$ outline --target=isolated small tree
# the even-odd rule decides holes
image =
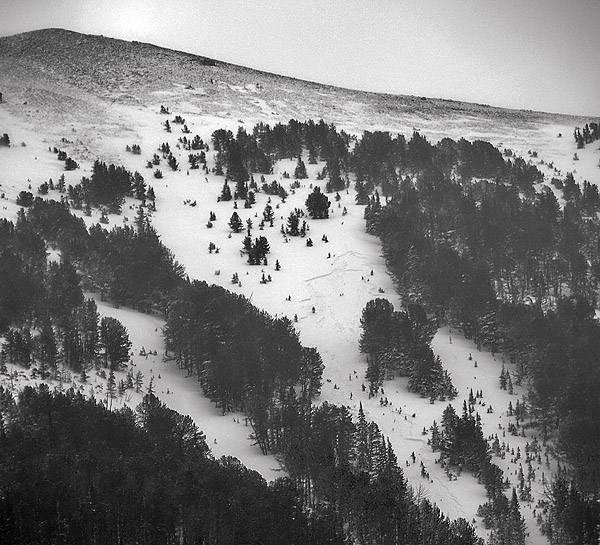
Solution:
[[[65,160],[65,170],[70,171],[75,170],[79,167],[78,163],[68,156]]]
[[[220,200],[223,201],[230,201],[232,198],[231,189],[226,179],[225,181],[221,191]]]
[[[293,210],[289,215],[287,222],[287,231],[290,236],[297,236],[300,234],[299,227],[299,217]]]
[[[308,176],[305,165],[301,158],[299,156],[297,165],[295,169],[294,176],[297,179],[304,179],[308,178]]]
[[[143,376],[142,371],[138,370],[135,376],[134,382],[135,384],[135,389],[137,393],[140,393],[143,385]]]
[[[263,214],[263,218],[266,223],[271,223],[274,219],[274,213],[273,209],[270,204],[267,204],[264,209]]]
[[[242,221],[237,213],[238,212],[233,212],[233,213],[228,224],[233,231],[237,233],[242,231],[244,228],[243,222]]]
[[[168,163],[170,167],[173,171],[176,171],[178,169],[179,165],[176,158],[171,153],[168,158]]]

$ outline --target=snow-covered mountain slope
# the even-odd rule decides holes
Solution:
[[[231,234],[227,223],[233,211],[233,202],[216,202],[224,177],[184,169],[175,172],[163,167],[164,179],[155,181],[144,165],[162,142],[169,142],[181,165],[186,165],[187,152],[174,148],[179,134],[163,131],[160,103],[185,118],[191,132],[210,142],[211,133],[220,127],[235,131],[240,124],[250,130],[255,122],[287,122],[290,118],[323,120],[351,133],[380,129],[410,135],[415,128],[434,142],[444,137],[488,140],[537,162],[548,177],[576,170],[576,179],[600,184],[599,151],[596,144],[575,151],[572,128],[591,120],[559,115],[516,111],[449,101],[357,92],[298,81],[147,45],[53,30],[0,39],[0,133],[9,132],[13,147],[0,149],[0,217],[17,218],[16,194],[64,174],[68,185],[88,174],[96,157],[140,171],[155,189],[157,210],[151,221],[191,278],[203,279],[247,296],[257,306],[274,315],[294,317],[303,345],[317,347],[325,363],[323,390],[319,400],[348,405],[356,413],[359,403],[390,439],[412,485],[433,500],[450,516],[473,519],[478,505],[485,501],[485,490],[469,475],[449,479],[438,465],[422,431],[440,419],[446,403],[433,403],[407,392],[403,379],[383,384],[388,407],[362,390],[366,363],[358,348],[361,310],[374,297],[388,297],[396,306],[400,303],[386,269],[378,239],[365,233],[362,206],[355,205],[353,189],[343,194],[330,219],[309,221],[312,248],[299,238],[284,239],[279,230],[292,209],[301,208],[322,164],[308,167],[310,177],[283,202],[277,197],[270,198],[277,214],[274,226],[258,231],[258,222],[269,197],[259,192],[254,208],[237,210],[243,221],[253,220],[253,235],[264,234],[272,247],[268,266],[249,266],[240,254],[243,234]],[[280,474],[276,459],[262,456],[251,444],[243,415],[222,413],[201,395],[198,382],[162,360],[161,319],[98,303],[102,314],[116,317],[126,325],[133,343],[133,364],[144,373],[146,385],[152,376],[157,394],[174,409],[193,416],[216,455],[232,454],[270,479]],[[513,396],[497,386],[503,357],[479,351],[456,332],[441,328],[434,340],[434,348],[451,374],[460,394],[453,403],[458,413],[470,391],[483,390],[481,413],[485,432],[523,451],[531,437],[512,437],[507,431],[507,406],[525,392],[517,387]],[[67,173],[47,147],[58,146],[81,163],[81,169]],[[283,172],[293,172],[294,163],[281,160],[267,179],[289,187]],[[520,462],[509,452],[504,460],[494,459],[514,482]],[[535,503],[523,508],[533,542],[543,542],[532,519]],[[126,206],[122,216],[110,216],[109,227],[133,220],[136,210]],[[535,464],[538,498],[543,493],[542,472],[547,479],[552,467]],[[104,381],[95,376],[91,385],[74,384],[101,397]],[[125,153],[125,145],[140,144],[141,156]],[[137,404],[140,394],[131,394],[117,403]],[[212,228],[205,227],[211,210],[218,216]],[[429,472],[429,479],[421,478],[421,460]],[[273,278],[269,284],[260,283],[263,272]],[[232,274],[238,273],[242,286],[231,283]],[[210,241],[220,249],[218,253],[207,252]],[[100,214],[95,210],[88,223],[97,223]],[[477,530],[486,535],[480,521]],[[59,198],[52,190],[48,198]],[[278,259],[282,270],[274,270]]]

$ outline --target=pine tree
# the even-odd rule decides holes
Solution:
[[[140,393],[143,386],[143,375],[140,370],[138,370],[135,376],[134,382],[135,384],[135,389],[137,393]]]
[[[500,387],[503,391],[507,389],[507,381],[506,370],[504,364],[502,366],[500,377]]]
[[[366,182],[357,180],[355,184],[356,195],[355,196],[355,201],[357,205],[367,205],[369,202],[369,191]]]
[[[267,204],[264,209],[263,214],[263,218],[266,224],[267,223],[271,223],[274,219],[274,213],[273,209],[270,204]]]
[[[244,228],[243,223],[238,214],[234,211],[232,215],[228,224],[232,230],[236,233],[237,233],[241,232]]]
[[[112,408],[112,402],[116,397],[116,392],[117,392],[114,372],[111,368],[107,382],[106,389],[107,405],[110,411]]]
[[[56,371],[58,362],[58,349],[54,331],[50,323],[46,322],[42,327],[40,335],[37,344],[38,345],[37,356],[39,360],[42,378],[46,378],[50,374]]]
[[[287,221],[287,233],[291,236],[299,236],[300,233],[299,228],[299,217],[293,210],[289,215]]]
[[[331,204],[327,196],[322,193],[319,186],[315,186],[312,193],[306,199],[305,205],[310,215],[314,219],[324,219],[329,217],[329,209]]]
[[[129,360],[129,351],[131,344],[126,328],[117,319],[110,317],[103,317],[100,324],[100,341],[104,351],[104,364],[112,370],[118,370],[121,365]]]
[[[231,189],[226,179],[225,181],[221,192],[220,199],[222,201],[230,201],[232,198]]]
[[[307,175],[306,167],[300,156],[299,155],[297,164],[295,169],[294,176],[297,179],[304,179],[308,178],[308,173]]]

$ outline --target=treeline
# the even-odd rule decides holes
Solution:
[[[439,178],[449,178],[469,183],[472,178],[488,178],[496,182],[508,183],[530,192],[533,184],[542,180],[543,176],[538,169],[521,158],[515,157],[507,149],[506,156],[488,142],[477,140],[470,142],[463,138],[457,141],[445,137],[435,145],[428,142],[426,138],[415,131],[409,141],[402,135],[393,136],[386,132],[372,132],[365,131],[354,147],[350,157],[351,170],[356,174],[358,198],[363,198],[378,185],[384,196],[392,196],[397,193],[404,177],[409,174],[422,178],[426,178],[429,185],[439,183]]]
[[[443,369],[441,361],[433,352],[430,345],[438,326],[426,314],[424,309],[419,305],[414,303],[410,304],[407,311],[395,311],[393,305],[387,299],[380,298],[369,301],[363,310],[361,320],[361,337],[359,343],[361,352],[368,354],[368,364],[366,376],[369,382],[369,396],[375,396],[385,380],[392,379],[396,376],[408,376],[408,390],[429,398],[431,402],[453,398],[458,394],[447,371]]]
[[[326,124],[322,120],[317,123],[311,120],[304,122],[290,120],[287,125],[277,124],[272,127],[268,124],[260,123],[253,128],[252,134],[248,134],[243,127],[239,128],[235,137],[230,130],[219,129],[212,134],[213,149],[217,152],[215,170],[216,174],[224,174],[239,185],[237,193],[244,199],[243,191],[244,183],[250,180],[252,173],[270,174],[277,159],[290,158],[298,160],[294,174],[297,179],[306,178],[306,169],[302,156],[305,149],[307,151],[309,164],[316,164],[319,159],[327,163],[320,175],[321,179],[328,178],[326,191],[334,191],[346,187],[346,176],[342,177],[348,170],[350,136],[342,131],[337,131],[335,126]]]
[[[5,544],[37,543],[100,543],[109,545],[182,543],[249,544],[307,544],[344,543],[333,513],[325,509],[306,512],[292,483],[283,477],[268,485],[256,472],[247,469],[234,458],[212,459],[203,435],[190,418],[170,410],[153,395],[147,395],[135,411],[126,408],[111,412],[96,402],[70,390],[64,393],[52,392],[43,384],[37,388],[25,387],[16,399],[0,386],[0,483],[0,533]]]

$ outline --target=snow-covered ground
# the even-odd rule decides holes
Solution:
[[[367,418],[375,421],[390,439],[410,483],[438,505],[448,516],[475,519],[479,533],[487,535],[476,514],[477,506],[485,501],[485,490],[466,473],[451,481],[436,463],[423,430],[440,421],[446,403],[434,403],[407,392],[404,379],[384,383],[385,396],[391,403],[385,407],[362,391],[367,361],[358,349],[361,311],[369,299],[386,296],[397,308],[400,303],[382,257],[379,240],[365,233],[362,206],[355,205],[353,189],[341,193],[339,204],[329,195],[334,207],[328,220],[308,220],[313,247],[306,247],[306,239],[290,237],[287,242],[279,231],[291,210],[304,207],[305,199],[316,181],[316,172],[324,165],[307,165],[310,177],[283,202],[277,197],[270,197],[276,216],[274,227],[257,227],[270,196],[258,192],[254,208],[237,210],[243,221],[253,220],[252,236],[266,235],[271,247],[268,266],[249,266],[240,254],[244,232],[232,235],[227,224],[234,210],[232,202],[216,202],[225,178],[186,169],[188,152],[175,148],[179,129],[167,134],[160,124],[167,118],[151,107],[114,105],[109,132],[101,119],[77,118],[62,126],[56,121],[47,128],[39,126],[35,118],[16,117],[0,106],[0,133],[9,133],[13,147],[0,149],[0,216],[14,220],[19,208],[14,201],[20,190],[35,190],[43,182],[65,173],[66,183],[74,184],[89,173],[94,157],[122,164],[128,169],[140,171],[155,190],[157,210],[151,219],[165,245],[172,250],[191,278],[203,279],[249,297],[253,304],[275,315],[293,317],[303,345],[317,347],[325,364],[323,389],[319,400],[348,405],[355,414],[362,402]],[[132,365],[143,372],[145,389],[152,377],[156,394],[173,409],[192,416],[204,433],[215,456],[233,455],[271,480],[282,473],[275,458],[262,455],[249,439],[250,430],[242,414],[223,414],[201,394],[198,381],[163,360],[162,319],[97,302],[101,314],[117,318],[127,327],[132,343]],[[488,130],[464,117],[444,126],[432,117],[417,119],[412,115],[402,127],[395,122],[379,128],[410,135],[414,126],[434,142],[445,136],[487,139],[528,159],[528,149],[539,153],[534,160],[548,177],[573,171],[577,180],[600,184],[598,142],[576,151],[571,125],[550,124],[520,127],[503,134],[493,122]],[[480,411],[485,433],[525,453],[525,444],[532,441],[531,431],[524,437],[502,436],[510,421],[506,409],[526,392],[517,386],[512,396],[498,387],[503,356],[480,351],[457,331],[441,328],[434,339],[433,348],[451,374],[460,395],[452,402],[458,414],[470,391],[483,390]],[[169,104],[172,115],[182,114],[191,132],[210,142],[210,134],[217,128],[238,129],[239,118],[210,115],[190,103]],[[168,142],[181,165],[176,173],[162,163],[163,180],[155,180],[144,166],[162,142]],[[346,109],[355,113],[342,128],[355,133],[358,127],[374,130],[371,120],[363,118],[360,107],[347,103]],[[82,164],[79,170],[67,173],[48,147],[62,148]],[[281,160],[266,181],[278,180],[286,189],[293,180],[284,179],[283,172],[294,173],[295,162]],[[534,504],[521,506],[530,532],[529,543],[544,543],[533,520]],[[495,459],[515,485],[520,461],[512,462],[510,453],[504,460]],[[110,215],[109,228],[135,218],[135,203],[131,200],[121,216]],[[104,380],[92,375],[87,385],[74,384],[102,399]],[[534,497],[542,496],[541,472],[549,479],[552,468],[544,464],[536,469]],[[142,395],[129,392],[113,406],[138,404]],[[138,157],[125,152],[125,145],[140,144],[143,153]],[[218,216],[211,229],[206,226],[211,210]],[[431,479],[421,478],[420,461],[425,464]],[[258,118],[251,117],[242,121],[249,131]],[[230,283],[233,273],[239,274],[241,286]],[[218,253],[207,252],[210,241],[220,249]],[[260,283],[263,272],[273,279],[269,284]],[[100,214],[95,210],[88,223],[97,223]],[[265,102],[263,121],[272,122]],[[276,259],[281,263],[281,271],[275,271]],[[52,190],[47,198],[59,198]],[[156,349],[157,355],[142,355]],[[194,208],[183,201],[198,203]]]

